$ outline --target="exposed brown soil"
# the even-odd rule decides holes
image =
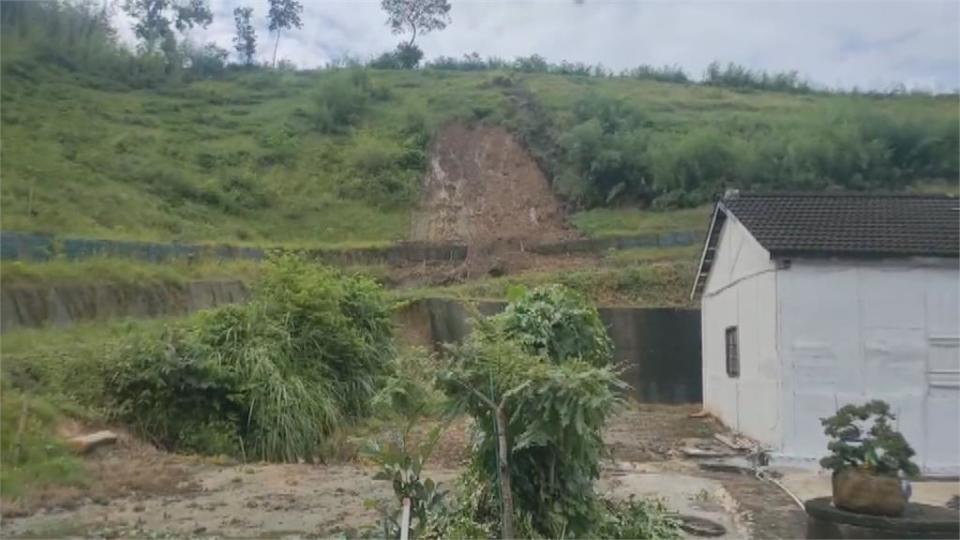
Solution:
[[[699,405],[667,405],[631,403],[628,407],[610,421],[604,435],[604,439],[612,459],[618,461],[639,462],[662,461],[681,457],[680,449],[692,439],[710,439],[716,433],[724,432],[726,428],[713,417],[691,417],[690,414],[699,411]]]
[[[87,456],[84,462],[87,474],[87,481],[84,486],[60,486],[34,490],[26,497],[14,501],[4,500],[2,504],[2,514],[4,518],[27,515],[40,511],[70,510],[88,504],[105,504],[108,500],[125,497],[136,499],[147,497],[175,495],[183,496],[198,492],[201,486],[194,480],[194,474],[205,465],[196,457],[171,454],[160,451],[123,433],[114,446],[102,448]]]
[[[92,474],[89,488],[34,500],[32,507],[9,513],[2,523],[2,536],[58,537],[84,535],[101,537],[159,535],[220,535],[230,537],[280,536],[285,535],[329,536],[338,532],[354,533],[377,522],[379,512],[366,501],[388,499],[393,495],[388,482],[372,480],[375,469],[359,450],[364,440],[382,437],[396,426],[387,426],[362,433],[358,440],[344,441],[340,459],[319,465],[218,463],[212,460],[167,454],[124,437],[117,447],[98,450],[86,460]],[[678,462],[670,458],[683,437],[709,434],[718,428],[711,419],[689,418],[690,406],[632,405],[613,420],[605,436],[617,464],[644,462],[670,472]],[[423,473],[450,487],[469,457],[469,419],[461,418],[447,426]],[[413,432],[407,441],[421,441],[436,423],[425,422]]]
[[[429,168],[424,184],[420,209],[414,216],[413,239],[434,242],[451,241],[480,245],[509,240],[546,242],[573,238],[577,235],[566,225],[562,208],[543,173],[525,148],[505,128],[490,126],[469,127],[459,123],[452,123],[439,130],[432,148]]]

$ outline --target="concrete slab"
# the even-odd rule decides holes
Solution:
[[[605,468],[601,475],[600,490],[614,498],[626,498],[632,495],[638,497],[660,497],[667,507],[681,514],[702,518],[718,523],[726,528],[726,534],[717,538],[750,538],[750,529],[738,516],[737,504],[719,480],[695,476],[685,473],[666,470],[661,471],[655,466],[637,466],[633,464],[616,464]],[[690,535],[685,534],[685,538],[696,538]]]
[[[802,500],[831,495],[832,491],[830,472],[822,470],[816,471],[801,468],[779,467],[774,467],[769,469],[780,473],[784,476],[779,480],[786,488]],[[944,506],[951,497],[960,495],[960,481],[938,481],[911,481],[912,491],[911,501],[938,506]]]

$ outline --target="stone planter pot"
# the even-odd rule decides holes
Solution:
[[[898,516],[902,514],[907,503],[907,498],[902,489],[900,479],[895,476],[879,475],[855,468],[848,468],[834,473],[832,478],[833,504],[840,509],[857,513],[888,516]]]

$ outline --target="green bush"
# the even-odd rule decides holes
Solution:
[[[317,457],[324,437],[339,425],[368,415],[392,353],[389,313],[379,287],[365,278],[351,277],[288,256],[269,263],[250,303],[203,312],[163,331],[160,336],[145,336],[127,345],[106,389],[114,416],[128,423],[139,433],[168,449],[206,453],[229,453],[258,459],[292,461]]]
[[[443,395],[436,389],[436,384],[439,362],[435,355],[423,348],[413,347],[402,351],[389,363],[387,375],[384,379],[384,384],[371,401],[377,418],[399,417],[412,420],[429,413],[438,411],[443,400]]]
[[[606,515],[596,534],[597,538],[626,539],[656,539],[669,540],[678,539],[683,537],[677,520],[669,516],[667,511],[662,502],[655,500],[637,500],[631,496],[628,500],[619,501],[607,499],[603,501],[606,508]]]
[[[595,307],[582,295],[558,284],[525,291],[515,291],[510,303],[502,313],[492,317],[492,322],[498,326],[506,337],[522,345],[528,354],[545,356],[556,364],[571,359],[580,359],[599,367],[607,366],[612,360],[612,343]]]
[[[477,321],[475,331],[454,353],[450,370],[443,378],[445,390],[468,409],[481,435],[472,466],[478,471],[486,489],[494,493],[499,489],[496,427],[492,412],[482,396],[504,406],[513,498],[518,516],[528,519],[535,533],[545,536],[587,536],[597,531],[604,519],[604,506],[594,490],[594,481],[599,477],[603,426],[620,402],[617,392],[623,385],[615,371],[604,365],[609,359],[609,341],[605,334],[599,337],[595,311],[561,289],[553,288],[526,294],[508,307],[505,315]],[[568,342],[561,329],[582,337]],[[556,318],[549,315],[554,309],[561,312]]]
[[[889,404],[880,400],[874,400],[859,406],[849,404],[839,409],[835,415],[821,420],[825,433],[830,439],[828,446],[830,454],[819,461],[823,468],[837,472],[847,468],[855,468],[864,469],[878,474],[896,476],[901,472],[910,477],[919,474],[919,469],[911,458],[916,454],[901,433],[893,429],[892,423],[896,420],[895,414],[891,413]]]
[[[316,109],[314,116],[314,121],[317,129],[324,133],[343,133],[358,122],[366,111],[368,107],[369,96],[368,79],[358,76],[351,76],[351,73],[335,73],[324,80],[315,99]]]
[[[409,147],[405,147],[398,144],[385,144],[380,140],[369,137],[359,138],[356,145],[350,148],[346,156],[346,161],[350,168],[350,176],[339,183],[337,187],[337,194],[344,198],[362,201],[381,207],[400,207],[414,203],[419,193],[420,176],[425,164],[426,158],[421,149],[417,146],[420,141],[415,134],[408,139]]]
[[[31,490],[63,485],[82,486],[86,483],[86,475],[81,462],[55,433],[56,425],[64,419],[55,406],[40,398],[13,389],[5,378],[2,384],[0,411],[2,415],[0,438],[0,489],[5,499],[12,499],[25,495]],[[24,429],[19,430],[22,420]]]

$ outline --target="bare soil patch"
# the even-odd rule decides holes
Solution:
[[[577,234],[567,226],[561,204],[553,192],[545,175],[525,148],[505,128],[492,126],[471,127],[460,123],[452,123],[440,129],[431,150],[429,169],[425,179],[420,207],[414,218],[413,239],[432,242],[451,241],[480,245],[507,240],[544,242],[574,238]]]
[[[726,431],[725,427],[713,417],[693,417],[689,415],[700,410],[699,405],[667,405],[631,403],[626,409],[619,414],[608,424],[604,437],[612,459],[616,461],[639,462],[664,461],[681,457],[681,448],[687,445],[691,439],[711,439],[714,434]]]
[[[28,515],[38,512],[53,512],[75,509],[89,504],[100,505],[111,499],[126,497],[137,499],[157,496],[186,495],[199,491],[200,486],[194,479],[195,472],[203,467],[202,460],[196,457],[171,454],[157,450],[150,445],[123,433],[115,445],[96,450],[84,459],[88,480],[84,486],[62,486],[39,489],[16,501],[2,500],[2,517],[7,518]]]
[[[68,505],[48,499],[22,515],[5,517],[0,527],[2,537],[36,537],[49,538],[69,536],[116,537],[146,536],[297,537],[327,537],[341,533],[352,536],[377,522],[379,515],[374,502],[393,497],[389,482],[373,480],[375,471],[356,446],[342,456],[346,461],[323,464],[252,464],[218,463],[208,459],[169,455],[127,439],[115,448],[86,459],[95,475],[88,490],[73,494]],[[678,458],[685,439],[709,437],[722,428],[714,419],[689,417],[697,406],[633,404],[614,419],[605,434],[613,458],[604,464],[599,488],[619,497],[659,495],[665,497],[670,507],[683,513],[707,518],[726,525],[729,537],[785,537],[802,530],[802,514],[778,488],[747,475],[699,471],[695,462]],[[456,420],[445,430],[424,474],[450,488],[469,457],[469,419]],[[426,423],[411,433],[411,441],[421,440],[435,424]],[[393,425],[362,434],[366,437],[383,437]]]

